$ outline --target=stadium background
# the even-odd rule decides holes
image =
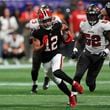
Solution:
[[[46,4],[48,4],[55,13],[60,10],[61,16],[62,17],[67,21],[68,25],[70,25],[71,23],[69,24],[69,17],[71,16],[71,12],[75,9],[78,7],[76,7],[77,3],[78,0],[51,0],[53,1],[49,0],[0,0],[0,16],[3,16],[4,10],[7,6],[10,10],[11,16],[15,16],[16,19],[18,24],[18,28],[17,30],[18,34],[19,34],[23,35],[24,39],[25,48],[26,52],[26,61],[28,60],[29,62],[28,63],[32,61],[31,56],[32,58],[32,53],[31,49],[32,50],[29,44],[28,43],[28,39],[30,35],[29,30],[28,31],[26,27],[27,25],[27,24],[32,17],[25,19],[25,17],[21,15],[27,10],[26,8],[30,5],[32,6],[32,10],[36,11],[38,9],[39,5]],[[98,5],[101,9],[103,6],[107,1],[108,0],[100,0],[100,2],[97,0],[84,0],[85,8],[86,6],[87,8],[88,4],[93,3],[98,4]],[[1,55],[0,57],[0,63],[4,63],[2,62],[1,61]]]
[[[51,0],[53,1],[49,0],[0,0],[0,4],[1,8],[4,3],[8,8],[10,8],[12,13],[14,13],[14,10],[19,9],[21,12],[25,9],[26,3],[30,2],[33,3],[34,7],[36,5],[46,4],[50,5],[53,9],[58,8],[56,7],[60,6],[64,8],[71,8],[71,6],[72,0]],[[103,5],[108,1],[110,0],[82,0],[86,3],[84,4],[93,3],[101,3]],[[77,1],[79,0],[75,0],[73,1]]]

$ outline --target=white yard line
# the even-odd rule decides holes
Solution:
[[[78,106],[86,106],[90,107],[97,106],[110,106],[110,104],[107,103],[105,104],[106,103],[102,104],[103,103],[99,104],[95,103],[96,104],[80,104],[82,103],[78,104]],[[94,108],[94,110],[95,110],[95,109]],[[109,110],[109,109],[108,108],[108,110]]]
[[[31,86],[32,84],[32,83],[18,82],[0,82],[0,86]],[[110,84],[110,81],[97,81],[97,84]],[[51,81],[50,80],[50,85],[53,86],[55,86],[55,83]],[[41,86],[43,85],[43,82],[38,82],[38,85]],[[82,82],[83,85],[85,82]]]
[[[17,82],[0,82],[0,86],[31,86],[33,84],[31,83],[27,83],[23,82],[25,83]],[[39,82],[38,85],[41,86],[44,84],[41,82]],[[56,85],[51,81],[50,84],[52,86]]]
[[[78,98],[82,97],[83,99],[83,97],[86,98],[106,98],[106,97],[110,98],[110,96],[106,95],[78,95]],[[17,96],[17,97],[21,96],[21,97],[29,95],[30,94],[0,94],[0,98],[2,96]],[[39,94],[39,96],[43,96],[41,95]],[[34,94],[33,97],[35,97]],[[60,95],[55,95],[58,96]],[[47,96],[49,96],[48,94]],[[53,96],[54,96],[54,95],[53,94]]]
[[[31,68],[32,66],[32,64],[22,64],[18,65],[13,64],[9,65],[0,65],[0,69],[20,69],[25,68],[23,69],[27,68]],[[74,66],[76,65],[76,61],[75,63],[74,61],[70,63],[69,60],[68,62],[64,62],[64,67],[68,67],[71,66],[69,67]],[[104,63],[104,65],[108,65],[109,63],[110,62],[106,60]],[[41,67],[42,67],[42,66],[41,65]]]
[[[33,66],[30,64],[22,64],[18,65],[14,64],[16,65],[13,64],[11,65],[0,65],[0,69],[20,69],[31,68]]]

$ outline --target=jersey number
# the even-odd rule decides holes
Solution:
[[[99,35],[94,35],[90,36],[90,34],[85,34],[86,39],[86,43],[89,47],[91,45],[93,47],[101,46],[101,39]]]
[[[58,40],[58,37],[56,36],[51,37],[51,39],[50,39],[50,44],[49,44],[49,42],[47,43],[45,51],[53,51],[53,50],[56,50],[58,46],[57,46],[57,40]],[[50,45],[50,46],[49,46]]]

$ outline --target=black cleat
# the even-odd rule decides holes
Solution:
[[[89,87],[89,91],[91,92],[95,92],[94,91],[96,87],[96,85],[90,85]]]
[[[49,85],[49,81],[50,81],[49,77],[45,77],[44,80],[43,88],[44,90],[48,89]]]
[[[37,88],[38,86],[37,85],[33,85],[32,88],[31,93],[37,93],[38,89]]]

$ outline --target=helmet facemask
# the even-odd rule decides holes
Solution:
[[[39,21],[41,26],[42,27],[46,29],[46,30],[50,30],[52,27],[52,18],[46,18],[48,19],[44,19]]]
[[[91,26],[95,25],[98,21],[99,19],[97,14],[87,14],[87,18],[89,23]]]
[[[86,11],[88,21],[91,26],[95,25],[99,20],[99,17],[100,13],[99,8],[98,8],[94,5],[90,5],[87,10],[87,13]]]

